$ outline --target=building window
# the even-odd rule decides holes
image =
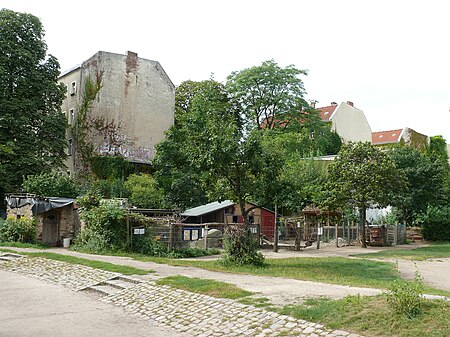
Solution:
[[[238,223],[238,216],[237,215],[233,215],[232,218],[232,223]]]
[[[74,80],[72,83],[71,81],[70,93],[71,95],[75,95],[76,93],[76,83]]]
[[[69,111],[68,120],[68,124],[71,125],[73,124],[74,120],[74,109],[70,109]]]
[[[68,139],[68,156],[71,156],[73,151],[73,141],[72,139]]]

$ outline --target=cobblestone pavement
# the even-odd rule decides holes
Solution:
[[[343,336],[350,337],[360,337],[358,335],[338,330],[332,331],[319,324],[309,322],[251,306],[238,303],[232,300],[214,298],[209,296],[176,289],[166,286],[157,285],[150,280],[130,286],[100,299],[105,302],[122,307],[128,312],[143,319],[152,321],[158,325],[191,335],[200,337],[213,336],[299,336],[316,337],[320,336],[335,337]],[[40,258],[30,258],[22,257],[0,262],[0,269],[28,275],[54,283],[63,285],[74,290],[80,290],[118,276],[120,274],[108,272],[84,266]]]

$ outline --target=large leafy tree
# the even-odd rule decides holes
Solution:
[[[435,161],[415,148],[406,146],[391,148],[389,154],[396,164],[396,166],[404,172],[408,181],[408,185],[403,196],[393,205],[399,209],[402,221],[409,225],[413,224],[415,219],[418,214],[426,212],[428,205],[436,205],[441,204],[444,198],[444,192],[445,186],[443,177],[445,176],[446,172],[442,165],[440,165],[439,161]]]
[[[208,175],[203,169],[199,169],[198,165],[194,165],[192,150],[192,145],[189,139],[194,137],[198,131],[203,129],[206,122],[201,113],[193,119],[192,106],[195,96],[202,97],[206,95],[208,91],[215,90],[222,90],[220,84],[212,80],[208,80],[200,82],[186,81],[176,88],[175,115],[175,123],[166,133],[166,137],[164,141],[157,145],[157,152],[153,163],[156,169],[155,176],[156,183],[164,191],[164,204],[181,210],[206,203],[208,199],[209,184],[207,183],[208,179]]]
[[[399,195],[402,195],[407,184],[406,178],[404,172],[397,168],[396,164],[387,154],[376,148],[367,142],[351,142],[343,146],[336,159],[329,167],[328,172],[328,181],[326,186],[327,198],[325,203],[328,207],[335,208],[352,204],[360,209],[361,219],[361,239],[362,247],[366,247],[365,223],[366,221],[366,209],[371,205],[375,205],[383,207],[395,202]]]
[[[4,171],[0,183],[2,191],[20,188],[23,177],[52,170],[63,166],[66,145],[65,138],[66,121],[60,110],[65,88],[57,84],[57,79],[59,75],[59,65],[56,58],[47,54],[47,47],[44,40],[44,32],[40,19],[30,14],[19,13],[4,9],[0,13],[0,143],[9,150],[0,152],[0,165]]]
[[[305,92],[303,83],[299,76],[308,74],[305,70],[301,70],[297,69],[292,65],[282,68],[274,60],[264,61],[261,65],[245,69],[241,71],[235,72],[228,76],[226,86],[231,98],[234,107],[244,114],[247,121],[251,127],[272,129],[277,126],[287,127],[293,122],[299,122],[301,114],[306,119],[311,108],[304,98]]]

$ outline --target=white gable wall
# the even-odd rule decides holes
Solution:
[[[332,130],[336,132],[342,138],[345,143],[351,141],[356,142],[360,141],[367,142],[372,142],[372,131],[363,111],[354,107],[346,102],[342,102],[336,109],[331,117],[332,125]]]

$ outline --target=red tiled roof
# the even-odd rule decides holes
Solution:
[[[399,142],[400,136],[403,130],[404,129],[395,129],[397,130],[392,130],[377,132],[373,132],[372,135],[372,144],[376,145],[378,144],[395,143]]]
[[[318,111],[319,109],[321,119],[324,121],[329,121],[329,120],[333,113],[336,109],[338,105],[336,105],[338,104],[324,107],[317,108]]]

